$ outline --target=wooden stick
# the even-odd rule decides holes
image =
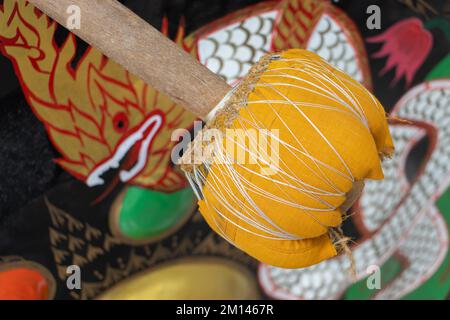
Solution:
[[[176,102],[203,119],[220,101],[226,94],[230,88],[222,78],[214,74],[195,59],[127,8],[115,0],[27,0],[66,28],[70,14],[66,12],[70,6],[75,5],[81,9],[81,29],[70,30],[88,43],[98,49],[114,61],[120,64],[132,73],[139,77],[159,91],[168,95]]]

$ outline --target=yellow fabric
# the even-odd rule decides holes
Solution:
[[[384,110],[377,100],[361,85],[347,75],[333,68],[314,53],[297,49],[283,52],[280,60],[272,60],[267,69],[261,76],[255,88],[248,96],[248,105],[240,110],[240,115],[233,123],[232,129],[253,130],[255,125],[261,128],[278,130],[280,140],[291,146],[279,145],[280,170],[271,176],[260,175],[260,164],[233,164],[232,168],[243,184],[239,187],[230,176],[227,165],[216,163],[211,166],[203,189],[204,199],[199,204],[201,212],[211,227],[241,249],[262,262],[279,267],[292,268],[306,267],[336,255],[336,251],[328,234],[328,228],[340,226],[342,213],[339,208],[345,200],[345,194],[352,189],[353,181],[345,177],[349,170],[354,180],[383,179],[380,154],[389,154],[393,148]],[[278,228],[299,238],[299,240],[269,239],[270,235],[234,215],[231,208],[236,210],[272,230]],[[257,208],[272,220],[273,225],[248,208]],[[300,190],[314,191],[321,190],[321,194],[313,196]],[[325,211],[319,211],[295,207],[293,203]],[[327,211],[327,204],[337,209]],[[246,189],[247,197],[242,194],[242,186]],[[310,70],[319,70],[321,77]],[[281,181],[286,184],[275,184],[273,180]],[[257,102],[262,101],[282,101],[286,103],[270,102]],[[293,153],[292,147],[303,152]],[[244,144],[249,150],[249,143],[247,139]],[[293,202],[288,204],[275,198]],[[363,123],[362,118],[366,118],[367,126]],[[293,104],[299,102],[296,109]]]

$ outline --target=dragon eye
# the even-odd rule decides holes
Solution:
[[[117,114],[116,114],[113,119],[113,123],[114,129],[118,132],[122,133],[123,132],[128,128],[128,123],[129,125],[128,119],[125,113],[121,112]]]

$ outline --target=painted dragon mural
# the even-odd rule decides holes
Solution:
[[[375,60],[387,58],[377,77],[386,77],[393,70],[392,87],[403,78],[409,91],[396,103],[391,115],[407,121],[392,124],[391,129],[396,148],[394,158],[384,164],[385,181],[368,183],[351,219],[361,236],[354,248],[357,265],[357,278],[353,279],[345,272],[348,262],[345,257],[338,257],[307,269],[287,270],[260,264],[256,277],[265,295],[277,299],[308,299],[367,298],[378,299],[433,296],[441,299],[447,296],[450,286],[448,271],[449,197],[448,192],[450,167],[449,140],[449,58],[444,59],[422,83],[409,89],[422,64],[427,58],[433,46],[433,36],[427,27],[443,22],[435,20],[424,24],[419,18],[406,18],[373,37],[363,39],[357,26],[347,14],[328,0],[282,0],[262,2],[235,12],[206,25],[186,36],[181,26],[174,40],[211,70],[220,75],[231,85],[237,82],[264,53],[297,47],[314,51],[334,65],[343,70],[372,90],[374,86],[366,48],[368,44],[380,46],[371,57]],[[171,132],[177,128],[189,128],[196,118],[89,46],[84,52],[74,36],[69,34],[62,43],[56,43],[55,36],[58,26],[23,0],[4,0],[0,13],[0,50],[13,64],[29,106],[44,125],[51,141],[61,156],[55,161],[69,173],[89,186],[103,185],[109,191],[120,182],[135,186],[167,192],[176,191],[186,186],[183,177],[169,160],[172,147]],[[411,151],[422,139],[428,139],[429,144],[425,159],[413,179],[407,178],[407,160]],[[383,289],[373,292],[365,288],[366,270],[371,265],[380,266],[383,276]],[[168,33],[166,19],[162,31]],[[116,283],[112,281],[101,290]]]

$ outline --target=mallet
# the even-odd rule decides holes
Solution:
[[[381,167],[381,157],[391,154],[393,147],[384,110],[375,97],[360,84],[313,53],[296,49],[264,56],[238,85],[231,89],[224,80],[207,69],[148,24],[115,0],[28,0],[34,5],[61,24],[66,27],[69,6],[77,5],[81,13],[81,28],[71,31],[119,64],[206,121],[206,126],[182,156],[181,165],[199,199],[199,210],[212,228],[226,239],[258,260],[275,266],[291,268],[306,267],[331,257],[341,250],[347,250],[346,239],[340,231],[343,215],[361,193],[364,179],[381,179],[383,175]]]

